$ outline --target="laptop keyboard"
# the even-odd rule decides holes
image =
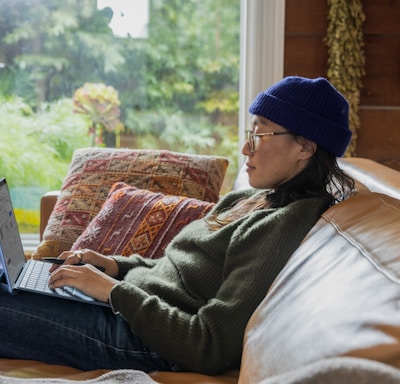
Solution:
[[[52,265],[51,263],[44,262],[36,260],[30,260],[26,269],[24,276],[19,285],[22,288],[42,292],[49,294],[54,294],[64,296],[76,296],[74,297],[86,296],[79,291],[74,288],[68,287],[50,289],[48,285],[49,276],[50,276],[49,270]]]

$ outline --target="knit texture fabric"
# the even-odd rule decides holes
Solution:
[[[113,306],[128,322],[130,326],[143,341],[169,361],[178,365],[181,369],[209,374],[215,374],[240,366],[243,338],[246,325],[251,315],[264,297],[268,289],[289,258],[329,204],[328,198],[311,198],[297,201],[282,208],[255,211],[215,231],[210,231],[204,220],[197,220],[183,228],[166,249],[164,257],[159,259],[145,259],[136,255],[129,257],[116,257],[122,282],[115,286],[110,295]],[[228,193],[213,209],[224,211],[237,201],[260,191],[246,191]]]
[[[264,91],[259,93],[250,105],[249,110],[251,114],[264,117],[282,126],[292,132],[313,141],[327,151],[339,157],[343,155],[350,141],[352,134],[349,128],[349,106],[347,100],[332,85],[329,81],[324,78],[311,79],[295,76],[289,76],[276,83]]]

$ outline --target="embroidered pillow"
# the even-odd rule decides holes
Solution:
[[[148,258],[158,258],[163,256],[165,248],[175,235],[186,225],[192,221],[203,217],[212,207],[214,203],[207,202],[192,198],[171,195],[139,189],[121,182],[113,185],[109,195],[101,210],[80,236],[72,247],[72,250],[88,248],[106,255],[116,254],[126,256],[136,253]]]
[[[217,156],[185,154],[163,150],[143,150],[96,148],[86,148],[75,151],[68,171],[55,206],[43,234],[43,239],[32,256],[36,259],[49,256],[58,256],[61,252],[69,249],[100,210],[114,182],[124,182],[135,187],[171,195],[184,196],[210,202],[217,202],[228,164],[228,159]]]

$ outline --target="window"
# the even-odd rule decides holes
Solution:
[[[40,195],[47,190],[60,188],[74,149],[92,145],[88,134],[91,122],[87,115],[75,113],[72,100],[77,89],[82,89],[85,83],[109,86],[117,90],[120,112],[118,129],[111,132],[103,131],[101,135],[102,145],[138,148],[164,148],[182,152],[219,154],[230,158],[230,164],[227,185],[232,185],[238,162],[238,128],[240,45],[240,0],[133,0],[127,1],[82,0],[0,0],[0,108],[2,116],[0,123],[0,175],[8,178],[21,232],[37,232]]]

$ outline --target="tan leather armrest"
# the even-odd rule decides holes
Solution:
[[[188,372],[167,372],[163,371],[150,373],[150,377],[158,383],[161,384],[237,384],[239,375],[239,371],[232,370],[225,373],[225,374],[214,376],[209,376],[201,374]]]
[[[41,241],[43,237],[43,233],[47,224],[49,218],[53,210],[59,195],[59,191],[51,191],[46,193],[46,194],[42,196],[40,204],[40,239]]]
[[[362,158],[358,158],[343,158],[338,161],[341,168],[358,182],[368,188],[372,192],[382,193],[400,200],[400,172],[370,159]]]

